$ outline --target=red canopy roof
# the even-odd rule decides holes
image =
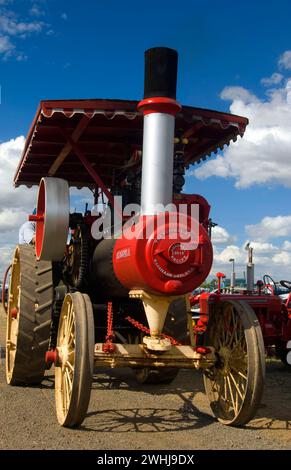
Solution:
[[[88,173],[76,153],[81,153],[90,163],[107,186],[111,186],[114,172],[126,165],[134,150],[141,150],[142,146],[143,122],[143,117],[137,110],[137,101],[91,99],[89,100],[55,100],[41,101],[27,138],[25,147],[14,180],[15,186],[25,185],[30,186],[39,183],[42,176],[56,176],[66,179],[70,185],[80,187],[85,186],[89,187],[94,185],[93,179]],[[197,108],[183,106],[181,112],[177,115],[175,136],[187,138],[189,142],[185,149],[185,159],[186,167],[193,163],[198,162],[227,145],[239,135],[243,135],[248,122],[246,118],[225,113]]]

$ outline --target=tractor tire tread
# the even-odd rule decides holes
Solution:
[[[36,384],[42,381],[46,369],[45,358],[45,354],[48,349],[50,336],[51,319],[53,296],[52,269],[52,263],[44,261],[37,262],[36,260],[33,246],[20,245],[20,270],[21,274],[20,287],[20,300],[19,327],[15,360],[12,378],[10,383],[13,385],[30,384]]]

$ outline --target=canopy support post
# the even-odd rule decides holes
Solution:
[[[67,142],[51,166],[48,172],[48,176],[54,176],[57,171],[64,161],[69,154],[72,149],[71,145]],[[74,130],[71,136],[72,140],[75,142],[77,142],[87,127],[90,121],[90,119],[88,116],[84,115]]]
[[[106,186],[103,181],[95,170],[92,164],[90,163],[81,150],[77,142],[75,142],[69,134],[63,129],[59,128],[60,131],[66,139],[71,148],[79,159],[90,175],[96,184],[101,188],[103,192],[106,196],[113,208],[114,206],[114,197],[111,193]]]

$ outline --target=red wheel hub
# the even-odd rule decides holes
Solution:
[[[55,349],[56,350],[51,350],[46,352],[45,357],[45,361],[47,365],[56,364],[58,359],[57,350]]]
[[[18,309],[19,308],[15,307],[11,309],[11,318],[16,319],[18,315]]]

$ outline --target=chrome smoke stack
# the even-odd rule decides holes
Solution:
[[[162,211],[159,205],[167,206],[172,203],[173,191],[173,162],[174,148],[175,116],[181,107],[176,100],[177,71],[178,55],[175,50],[162,47],[149,49],[145,53],[144,99],[139,103],[138,108],[144,115],[142,162],[141,210],[143,215],[152,215]]]

